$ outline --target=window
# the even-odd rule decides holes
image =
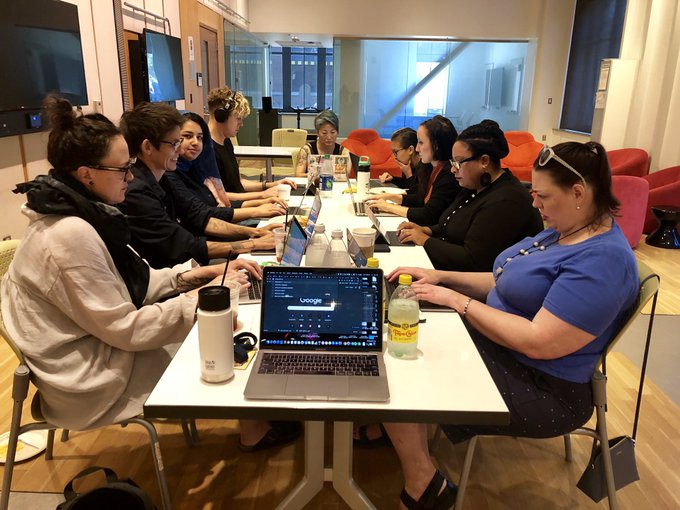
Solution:
[[[316,109],[320,110],[332,107],[333,87],[333,50],[325,48],[283,47],[271,49],[270,58],[271,80],[271,91],[273,107],[285,111],[293,111],[293,109]]]
[[[601,60],[607,58],[615,58],[619,56],[626,5],[626,0],[577,0],[574,21],[560,125],[561,129],[587,133],[591,133],[594,108],[594,101]]]

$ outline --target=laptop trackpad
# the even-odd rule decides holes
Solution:
[[[333,400],[346,398],[349,394],[349,382],[348,377],[340,376],[328,376],[303,375],[289,377],[286,384],[285,395],[293,397],[299,396],[304,399],[315,400]]]

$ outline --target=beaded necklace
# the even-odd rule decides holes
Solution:
[[[591,222],[564,236],[558,233],[557,238],[548,243],[544,242],[555,234],[553,232],[539,241],[532,242],[532,245],[527,248],[520,249],[518,253],[511,257],[507,257],[503,263],[496,270],[494,274],[495,281],[499,278],[503,272],[505,266],[516,257],[520,255],[525,256],[538,251],[544,251],[549,247],[587,228],[593,224]]]
[[[465,206],[473,200],[474,200],[478,193],[472,193],[468,198],[449,214],[446,218],[443,224],[443,226],[445,229],[449,221],[453,216],[459,210]]]

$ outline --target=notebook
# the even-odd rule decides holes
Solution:
[[[373,224],[374,228],[378,231],[379,235],[376,239],[376,246],[380,244],[387,244],[391,246],[416,246],[413,242],[402,243],[399,238],[396,231],[386,231],[384,227],[380,223],[378,219],[371,208],[367,208],[367,214],[366,214]]]
[[[297,218],[293,217],[285,242],[283,254],[282,253],[281,265],[286,266],[295,267],[300,266],[308,238],[307,234],[300,224]],[[262,294],[262,281],[253,279],[251,274],[248,272],[249,281],[251,285],[240,293],[238,302],[243,304],[260,302]]]
[[[274,266],[264,268],[260,329],[260,348],[244,392],[246,399],[275,400],[303,400],[384,402],[389,400],[389,391],[382,351],[383,326],[381,321],[383,274],[379,268],[301,268]]]

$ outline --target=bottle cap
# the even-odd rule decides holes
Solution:
[[[325,154],[324,157],[324,159],[330,159],[330,154]]]
[[[343,233],[341,229],[336,229],[332,231],[332,238],[337,238],[342,239],[343,235]]]
[[[323,233],[325,233],[325,225],[322,223],[316,223],[314,227],[314,232]]]
[[[399,277],[399,285],[411,285],[412,283],[412,276],[408,274],[401,274]]]
[[[361,166],[370,166],[370,158],[367,156],[360,156],[358,165]]]
[[[199,289],[198,296],[198,309],[205,311],[220,311],[227,310],[230,306],[230,288],[223,286],[210,286]]]
[[[367,259],[367,267],[374,268],[378,268],[379,266],[379,261],[378,259],[374,257],[371,257]]]

